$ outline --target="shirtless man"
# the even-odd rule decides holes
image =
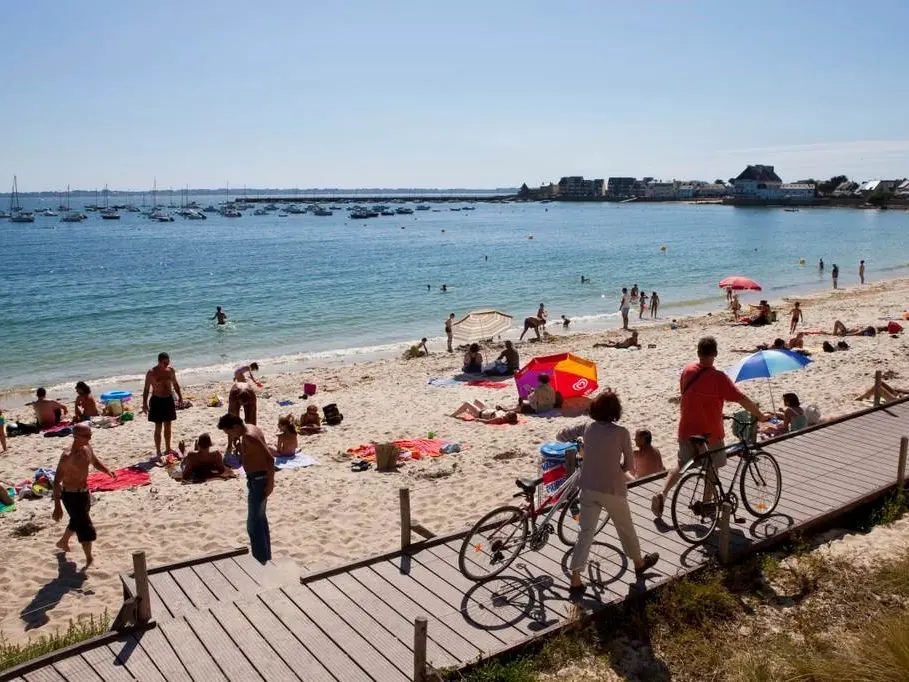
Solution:
[[[452,354],[453,351],[452,343],[453,339],[453,326],[455,319],[455,313],[451,312],[448,318],[445,322],[445,331],[447,339],[447,351]]]
[[[238,440],[242,464],[247,476],[248,502],[247,530],[250,541],[251,553],[256,560],[263,564],[271,559],[270,537],[266,511],[267,499],[274,490],[274,457],[266,441],[263,431],[255,425],[245,424],[237,415],[227,414],[219,419],[218,428],[226,434],[230,440]]]
[[[38,424],[42,428],[49,428],[55,426],[60,423],[63,414],[68,414],[68,408],[63,404],[57,401],[46,399],[46,389],[40,386],[36,392],[37,399],[26,405],[32,406],[35,412]]]
[[[64,552],[70,552],[69,542],[74,533],[82,546],[86,560],[86,568],[93,563],[92,544],[96,539],[97,535],[90,516],[91,498],[87,484],[88,469],[90,465],[116,479],[116,475],[97,459],[90,444],[92,430],[86,423],[76,424],[73,430],[74,441],[71,449],[63,453],[57,465],[53,489],[54,507],[52,517],[55,522],[62,520],[64,507],[69,517],[69,522],[65,531],[56,546]]]
[[[176,407],[173,396],[175,391],[178,400],[182,402],[182,391],[177,380],[174,368],[170,366],[170,359],[167,353],[163,352],[158,355],[158,364],[147,372],[143,392],[143,412],[148,414],[148,420],[155,424],[154,437],[156,452],[158,456],[162,456],[161,443],[161,436],[163,427],[166,452],[171,452],[171,433],[172,423],[176,418]]]
[[[540,329],[546,322],[537,317],[527,317],[524,321],[524,328],[519,338],[521,342],[527,332],[532,329],[535,333],[538,341],[542,341]]]
[[[222,310],[221,306],[217,306],[215,315],[210,319],[217,320],[217,325],[225,325],[227,320],[227,315]]]

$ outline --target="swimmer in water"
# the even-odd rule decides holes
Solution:
[[[447,285],[445,284],[444,283],[441,287],[441,291],[443,292],[447,292]]]
[[[261,384],[257,378],[253,375],[253,371],[258,371],[260,366],[255,362],[249,363],[251,364],[239,367],[234,370],[234,381],[244,383],[247,381],[246,376],[248,375],[250,381],[251,381],[257,385],[261,386]]]
[[[564,313],[561,317],[562,321],[562,324],[563,328],[567,329],[569,327],[571,320],[564,315]]]
[[[227,315],[223,311],[221,307],[217,305],[216,312],[210,320],[217,320],[217,325],[225,325],[227,320]]]

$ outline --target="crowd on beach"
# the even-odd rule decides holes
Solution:
[[[213,426],[225,434],[226,444],[223,454],[208,431],[194,436],[192,447],[183,439],[174,449],[172,428],[184,394],[168,353],[160,353],[156,364],[145,375],[141,411],[154,426],[155,457],[178,456],[184,482],[236,476],[225,458],[238,456],[247,480],[247,527],[252,555],[262,563],[271,559],[271,542],[267,514],[267,501],[274,490],[275,459],[297,453],[300,434],[318,432],[323,424],[317,405],[309,404],[301,416],[281,415],[274,445],[257,422],[258,402],[263,383],[256,375],[260,367],[254,362],[235,369],[225,411]],[[621,396],[607,388],[591,399],[585,411],[590,421],[557,431],[557,440],[583,439],[584,453],[581,481],[581,532],[571,561],[572,587],[583,588],[581,577],[601,508],[609,511],[624,549],[640,577],[659,560],[656,553],[644,553],[635,532],[627,502],[627,481],[664,471],[662,452],[653,445],[653,430],[642,427],[633,434],[619,424],[622,414]],[[771,436],[801,429],[817,419],[794,391],[784,393],[780,411],[767,413],[739,389],[725,373],[714,367],[719,345],[713,337],[703,337],[696,347],[696,360],[685,366],[679,378],[678,452],[660,493],[652,499],[653,515],[662,516],[666,499],[679,477],[679,470],[700,454],[690,439],[705,435],[716,466],[725,465],[725,432],[721,414],[726,403],[736,403],[762,425],[762,435]],[[97,536],[90,514],[91,499],[86,482],[90,468],[116,476],[93,452],[91,422],[104,414],[88,384],[77,382],[72,412],[72,446],[59,458],[53,489],[53,520],[70,519],[56,546],[67,552],[74,536],[82,546],[87,566],[93,563],[92,544]],[[517,425],[522,415],[544,414],[560,407],[563,399],[544,373],[528,396],[506,406],[464,401],[451,415],[493,425]],[[530,330],[541,341],[549,318],[542,302],[535,315],[525,318],[519,341],[505,340],[497,355],[487,364],[480,343],[467,345],[460,368],[464,374],[492,377],[512,377],[521,367],[519,345]],[[788,312],[790,340],[778,339],[752,349],[731,349],[733,353],[780,349],[805,354],[805,335],[815,333],[842,337],[901,333],[902,327],[893,320],[884,325],[848,326],[838,319],[831,330],[804,330],[805,314],[797,300]],[[639,331],[629,327],[629,311],[637,304],[641,320],[647,308],[656,318],[660,303],[656,290],[648,296],[636,285],[622,289],[619,306],[627,339],[599,341],[593,347],[622,349],[641,348]],[[34,410],[37,428],[55,428],[71,414],[68,404],[49,398],[42,387],[29,406]],[[770,305],[763,299],[752,314],[743,320],[737,295],[730,290],[728,302],[733,322],[763,327],[776,321]],[[885,401],[900,398],[907,392],[883,383],[877,392]],[[447,352],[454,353],[454,312],[445,321]],[[426,357],[431,353],[425,337],[412,350]],[[219,325],[226,324],[227,315],[219,307],[212,319]],[[0,420],[0,446],[8,449],[3,425]],[[559,323],[567,329],[571,321],[563,315]],[[859,274],[864,284],[864,261]]]

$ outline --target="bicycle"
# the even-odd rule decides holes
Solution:
[[[749,442],[753,421],[724,415],[724,420],[732,420],[738,427],[739,444],[727,450],[737,451],[740,457],[733,477],[725,490],[707,446],[709,434],[691,438],[690,442],[696,447],[698,454],[683,470],[683,474],[673,494],[671,513],[674,527],[683,540],[694,545],[703,544],[710,536],[717,525],[723,502],[730,505],[732,515],[738,523],[744,522],[744,518],[735,517],[739,501],[734,491],[736,480],[739,479],[739,490],[744,507],[755,517],[764,518],[772,514],[779,502],[782,488],[782,478],[779,465],[773,456]],[[689,470],[695,466],[700,467],[696,471]],[[700,466],[702,461],[706,461],[706,465]]]
[[[561,541],[568,546],[574,546],[579,530],[579,497],[578,482],[581,471],[578,467],[557,490],[547,496],[537,505],[534,501],[538,486],[543,482],[543,478],[527,479],[520,478],[515,481],[520,491],[513,496],[526,499],[523,506],[505,505],[495,509],[480,519],[466,535],[459,551],[459,569],[465,577],[477,581],[485,580],[496,576],[510,566],[528,544],[531,550],[540,550],[547,544],[554,529],[552,523],[553,517],[559,512],[555,530]],[[600,532],[609,520],[609,513],[602,509],[595,533]],[[582,458],[582,443],[577,440],[579,465]]]

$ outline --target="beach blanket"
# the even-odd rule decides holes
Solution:
[[[440,387],[451,387],[463,385],[465,382],[450,378],[430,378],[427,383],[430,385]]]
[[[468,380],[467,385],[475,387],[481,387],[493,389],[502,389],[507,388],[510,384],[503,382],[486,379]]]
[[[304,468],[311,466],[321,464],[314,457],[299,452],[294,455],[282,456],[275,457],[275,468],[279,470],[286,470]]]
[[[420,459],[426,457],[440,457],[443,453],[443,449],[450,445],[448,441],[438,439],[418,438],[407,440],[395,440],[392,444],[408,452],[404,459],[408,456],[414,459]],[[375,461],[375,443],[348,449],[347,454],[368,461]],[[399,459],[403,458],[399,454]]]
[[[469,378],[473,375],[461,375],[456,378],[430,378],[427,383],[433,386],[442,387],[467,386],[488,388],[495,389],[503,389],[509,387],[510,383],[501,382],[483,378]]]
[[[102,472],[91,473],[87,478],[87,484],[90,492],[102,492],[119,490],[134,487],[148,485],[151,483],[151,479],[150,474],[146,471],[136,469],[132,467],[118,469],[115,472],[118,478],[114,479]]]
[[[13,498],[13,504],[7,505],[0,503],[0,513],[15,511],[16,507],[15,502],[16,492],[14,488],[8,488],[7,491],[10,497]]]
[[[42,432],[46,435],[60,431],[69,428],[67,435],[72,433],[71,426],[72,428],[73,422],[70,420],[66,420],[60,422],[54,426],[45,428],[41,428],[41,432]]]

